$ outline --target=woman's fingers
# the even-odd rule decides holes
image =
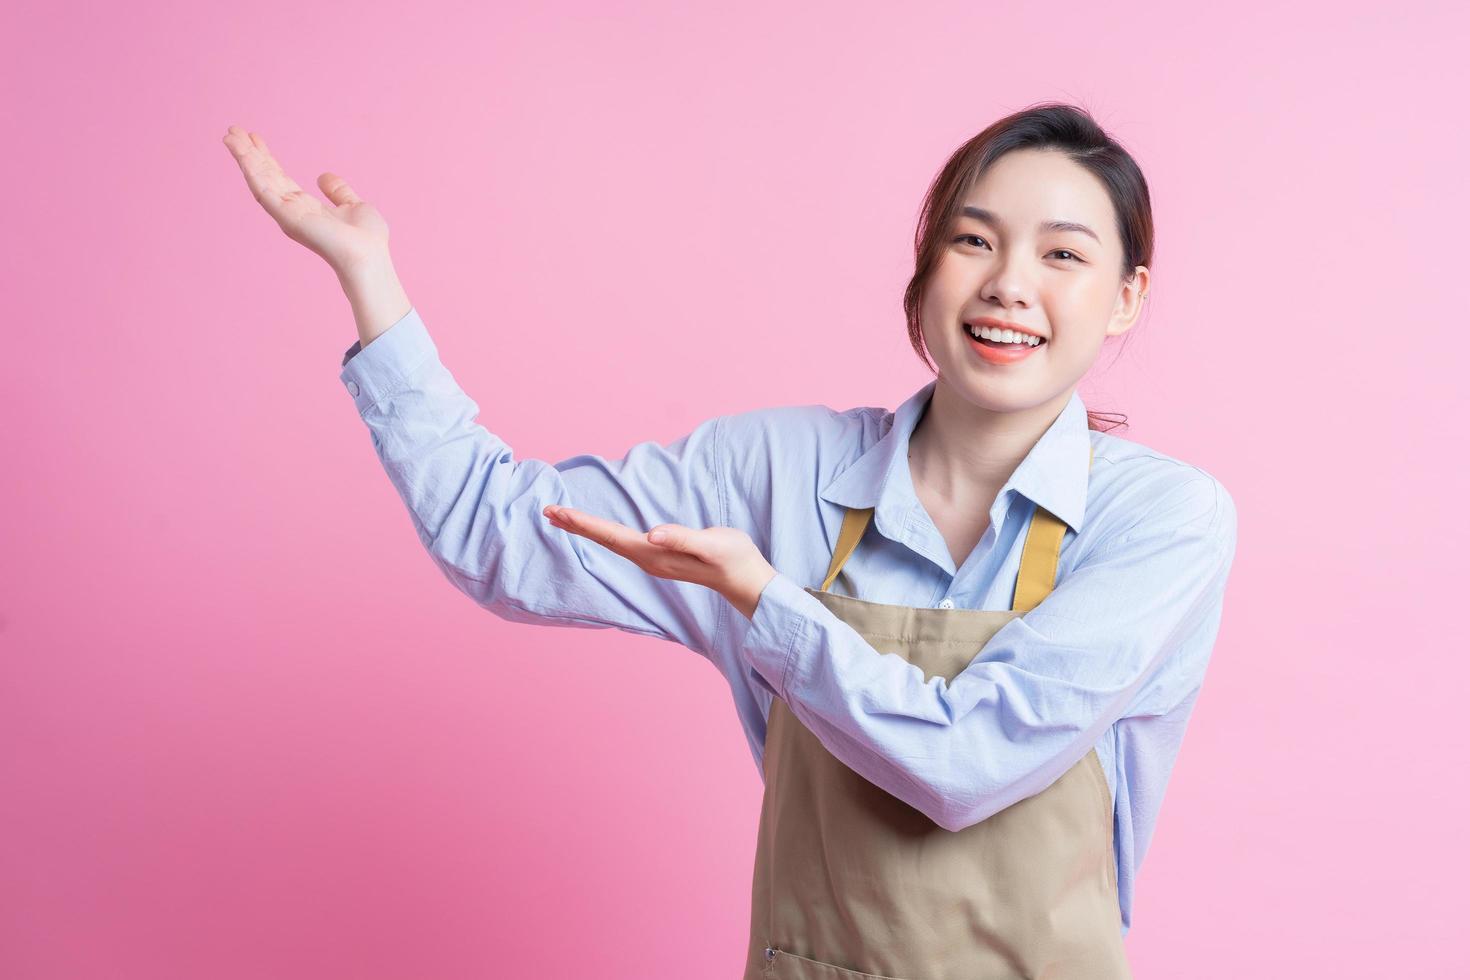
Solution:
[[[623,553],[641,550],[651,552],[661,550],[648,542],[644,534],[619,523],[570,508],[551,505],[546,508],[546,515],[565,528],[613,550]]]
[[[717,588],[716,582],[722,577],[722,570],[703,556],[685,548],[668,547],[648,541],[646,534],[616,522],[560,505],[547,505],[542,512],[555,527],[586,538],[631,561],[654,576]]]
[[[555,527],[586,538],[650,570],[654,563],[667,563],[673,553],[663,546],[648,541],[646,534],[622,524],[567,507],[549,505],[543,512]]]
[[[271,153],[263,138],[258,133],[249,133],[248,136],[253,145],[247,159],[252,171],[267,194],[279,200],[291,193],[302,191],[300,185],[287,175]]]
[[[246,132],[236,126],[231,126],[224,141],[234,155],[250,188],[258,200],[270,194],[278,198],[285,192],[294,189],[301,189],[284,172],[270,153],[263,140],[258,134]]]

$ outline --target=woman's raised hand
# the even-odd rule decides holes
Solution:
[[[329,202],[325,204],[303,189],[282,170],[260,135],[232,125],[223,139],[239,165],[253,196],[289,237],[324,258],[340,277],[348,277],[355,268],[384,260],[388,254],[389,229],[386,220],[372,204],[362,201],[343,178],[328,171],[318,176],[316,183]]]

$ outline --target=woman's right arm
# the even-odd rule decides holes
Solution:
[[[548,503],[570,506],[641,530],[666,523],[700,528],[728,523],[722,486],[722,418],[710,419],[672,443],[639,442],[620,460],[585,453],[554,463],[518,458],[505,440],[476,422],[480,407],[463,391],[443,362],[416,308],[411,310],[347,361],[339,375],[369,432],[374,451],[406,506],[419,541],[450,582],[484,608],[507,620],[569,627],[612,628],[674,641],[707,656],[730,606],[718,592],[692,583],[656,577],[606,548],[553,526],[541,513]]]
[[[697,528],[729,523],[721,475],[721,419],[711,419],[670,444],[638,443],[619,461],[584,453],[556,463],[517,459],[507,442],[475,422],[480,408],[456,384],[394,273],[388,250],[388,225],[381,215],[336,174],[324,173],[316,180],[329,204],[305,192],[282,171],[260,136],[232,126],[224,138],[255,198],[288,236],[327,260],[352,305],[361,349],[344,364],[340,375],[370,433],[375,451],[408,510],[420,541],[449,580],[481,606],[508,620],[577,627],[609,627],[674,641],[707,655],[730,606],[718,592],[691,583],[651,576],[635,564],[581,537],[553,527],[541,512],[548,503],[566,505],[640,529],[668,522]]]

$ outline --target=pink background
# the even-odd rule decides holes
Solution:
[[[999,116],[1045,98],[1080,102],[1137,155],[1151,183],[1159,231],[1150,312],[1125,343],[1109,346],[1082,392],[1090,408],[1129,414],[1127,436],[1202,466],[1223,480],[1239,507],[1239,549],[1214,660],[1144,865],[1129,951],[1139,977],[1462,975],[1466,845],[1465,438],[1467,211],[1462,4],[1031,5],[1022,13],[964,2],[899,12],[881,4],[606,5],[188,4],[7,6],[4,16],[4,329],[0,405],[0,970],[5,978],[735,977],[743,956],[760,785],[722,677],[689,650],[611,631],[541,629],[497,620],[454,591],[423,553],[336,372],[356,331],[334,276],[255,205],[221,137],[232,122],[261,133],[303,187],[336,170],[389,217],[399,274],[455,375],[521,457],[552,459],[674,438],[710,416],[774,404],[895,405],[930,377],[906,344],[900,306],[920,198],[953,148]]]

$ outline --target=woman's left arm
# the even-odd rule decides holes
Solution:
[[[1224,589],[1235,551],[1236,512],[1229,494],[1213,477],[1193,478],[1162,499],[1138,525],[1097,547],[1035,608],[1003,626],[951,682],[937,676],[926,681],[922,670],[897,654],[882,654],[790,578],[777,572],[761,589],[741,652],[751,668],[836,757],[870,781],[913,806],[947,829],[957,831],[1042,790],[1080,760],[1120,717],[1164,714],[1198,689],[1218,630]]]

